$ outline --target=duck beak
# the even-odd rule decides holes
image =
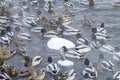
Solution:
[[[6,67],[8,65],[4,63],[3,66],[4,67]]]
[[[26,62],[25,59],[22,59],[21,62],[24,63]]]

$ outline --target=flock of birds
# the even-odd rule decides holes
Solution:
[[[22,6],[18,7],[11,6],[6,2],[13,2],[16,0],[6,0],[2,2],[0,2],[1,12],[2,13],[0,17],[0,68],[0,80],[15,80],[17,76],[18,77],[26,77],[30,80],[43,80],[46,76],[46,72],[47,72],[53,75],[58,75],[57,79],[52,79],[55,80],[76,80],[76,76],[77,74],[74,69],[69,70],[64,72],[61,72],[61,70],[58,64],[52,61],[52,57],[48,57],[48,63],[45,68],[40,69],[37,71],[33,68],[36,66],[40,64],[43,59],[41,56],[36,56],[32,57],[27,55],[27,51],[24,47],[25,43],[24,41],[28,41],[32,40],[32,36],[24,30],[27,29],[31,32],[41,34],[42,37],[51,38],[49,39],[56,37],[65,39],[64,35],[65,36],[76,36],[76,43],[75,41],[76,46],[72,49],[68,49],[66,46],[62,46],[60,50],[61,58],[62,62],[66,60],[66,57],[76,59],[85,59],[83,64],[87,65],[87,67],[83,69],[82,74],[84,78],[84,80],[97,80],[98,74],[99,71],[106,70],[114,73],[114,69],[115,65],[109,60],[103,60],[104,56],[103,54],[100,54],[100,62],[99,62],[97,67],[91,62],[89,60],[85,55],[92,50],[96,50],[102,52],[108,53],[113,55],[113,59],[117,61],[120,61],[120,52],[119,46],[115,48],[108,44],[106,43],[108,42],[110,38],[107,34],[104,23],[101,23],[101,26],[98,28],[92,28],[91,31],[91,40],[89,40],[83,36],[83,35],[79,29],[75,29],[69,25],[73,23],[71,15],[65,14],[59,17],[58,13],[55,12],[54,9],[55,0],[44,0],[44,10],[49,13],[55,19],[53,20],[48,20],[47,17],[41,15],[41,11],[37,9],[36,15],[32,14],[34,15],[29,14],[29,7],[26,3],[30,2],[30,3],[33,7],[35,6],[39,6],[39,4],[38,0],[22,0],[20,1]],[[10,59],[14,54],[18,54],[23,56],[23,57],[22,61],[24,65],[24,69],[19,72],[17,68],[15,66],[11,65],[5,65],[4,60]],[[83,26],[92,26],[91,21],[86,18],[86,16],[84,16],[84,18],[83,23],[82,21]],[[14,14],[5,15],[6,12],[8,12],[8,9],[13,9],[20,10],[19,12]],[[113,75],[112,79],[115,80],[120,80],[120,71],[118,71]],[[15,44],[16,48],[15,50],[9,51],[4,50],[12,44]],[[37,25],[39,21],[43,26],[46,26],[50,28],[51,26],[55,28],[52,30],[47,31],[47,28],[43,27],[38,27]],[[71,2],[66,0],[64,4],[64,5],[71,8],[75,5]],[[85,0],[80,4],[87,4]],[[120,3],[115,3],[118,4]]]

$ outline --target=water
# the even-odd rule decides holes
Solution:
[[[107,29],[107,34],[111,37],[110,41],[107,42],[114,47],[118,46],[119,48],[120,46],[120,12],[120,8],[114,7],[112,5],[113,2],[117,0],[96,0],[96,2],[95,6],[91,8],[88,6],[81,5],[78,0],[71,0],[74,4],[76,9],[70,9],[75,15],[75,17],[73,17],[73,21],[75,21],[70,25],[74,28],[80,29],[86,38],[90,39],[90,27],[83,27],[81,23],[81,22],[83,19],[83,15],[87,14],[91,20],[92,20],[94,24],[92,27],[99,27],[102,21],[103,22],[105,23],[106,31]],[[31,34],[32,38],[32,41],[28,41],[24,42],[26,43],[25,47],[27,48],[28,54],[28,55],[35,56],[39,55],[43,57],[44,58],[43,62],[37,67],[41,68],[45,67],[47,63],[47,57],[51,55],[50,54],[58,56],[57,58],[53,58],[53,62],[57,62],[60,58],[59,55],[59,51],[51,50],[46,46],[46,42],[50,39],[45,39],[41,40],[41,38],[39,34],[32,33],[28,28],[25,28],[24,32],[25,31]],[[83,77],[82,76],[81,73],[84,68],[87,67],[83,64],[83,60],[71,59],[69,59],[75,62],[75,65],[71,68],[74,68],[77,73],[77,80],[81,80],[79,79]],[[20,70],[23,68],[23,64],[20,63],[20,61],[22,57],[18,55],[15,55],[14,57],[7,61],[6,61],[9,65],[9,63],[13,64],[18,67],[19,71]],[[98,62],[98,55],[103,52],[101,52],[93,50],[92,51],[86,54],[86,58],[87,57],[93,62]],[[105,60],[110,60],[116,65],[115,68],[115,72],[119,70],[120,70],[120,68],[118,65],[117,67],[117,62],[116,62],[112,59],[112,55],[111,55],[107,53],[103,53],[105,57]],[[114,74],[106,71],[103,72],[105,73],[100,73],[99,76],[98,80],[106,80],[107,77],[111,77]],[[56,0],[55,6],[58,6],[55,8],[58,13],[63,13],[63,8],[60,6],[63,6],[63,1],[59,0]],[[50,20],[51,19],[50,15],[43,10],[43,1],[41,0],[40,6],[39,6],[41,11],[42,9],[42,14],[43,16],[47,16]],[[35,14],[35,6],[33,9],[27,2],[27,5],[31,7],[30,13],[28,14]],[[19,0],[15,0],[15,2],[13,2],[14,6],[19,6]],[[51,76],[47,76],[47,79],[45,80],[51,80]],[[16,80],[27,80],[29,79],[20,78]],[[69,38],[73,41],[74,41],[74,37],[70,36]],[[38,26],[41,26],[41,24],[38,24]],[[59,9],[57,8],[60,7]]]

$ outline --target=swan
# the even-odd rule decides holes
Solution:
[[[109,71],[114,71],[114,67],[115,65],[109,60],[105,60],[107,61],[101,61],[100,63],[102,68]]]
[[[90,47],[87,45],[80,45],[76,47],[75,46],[75,50],[80,53],[82,53],[80,54],[86,53],[90,51],[91,51],[91,47]]]
[[[118,71],[114,74],[113,79],[116,80],[120,80],[120,71]]]
[[[93,67],[87,67],[89,68],[84,68],[82,72],[82,75],[85,77],[83,78],[90,79],[97,78],[98,77],[97,72],[97,70]]]

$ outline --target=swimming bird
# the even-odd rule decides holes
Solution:
[[[115,2],[111,5],[115,7],[120,7],[120,1],[116,2]]]
[[[22,58],[22,62],[31,63],[27,66],[31,67],[29,66],[35,66],[41,63],[42,59],[42,57],[40,56],[30,57],[32,56],[25,56],[23,60]]]
[[[23,40],[31,40],[31,35],[27,33],[19,33],[17,36],[18,39]]]
[[[116,80],[120,80],[120,71],[118,71],[114,74],[113,79]]]
[[[100,63],[102,68],[109,71],[114,71],[114,67],[115,65],[109,60],[105,60],[107,61],[101,61]]]
[[[40,69],[38,72],[38,73],[30,75],[29,80],[43,80],[45,77],[45,69]]]
[[[98,77],[97,70],[93,67],[87,67],[89,68],[84,68],[82,72],[83,77],[86,79],[90,79],[91,80]]]
[[[66,78],[66,80],[74,80],[76,78],[76,74],[78,74],[73,70],[75,69],[70,69],[72,70],[69,70],[65,72]]]
[[[52,37],[56,37],[60,34],[54,31],[49,31],[47,32],[43,35],[43,37],[54,38]]]
[[[4,72],[3,72],[1,73],[0,74],[0,80],[12,80],[12,79],[9,75]]]
[[[75,46],[75,50],[80,53],[82,53],[80,54],[86,53],[90,51],[91,51],[91,47],[90,47],[87,45],[80,45],[76,47]]]

